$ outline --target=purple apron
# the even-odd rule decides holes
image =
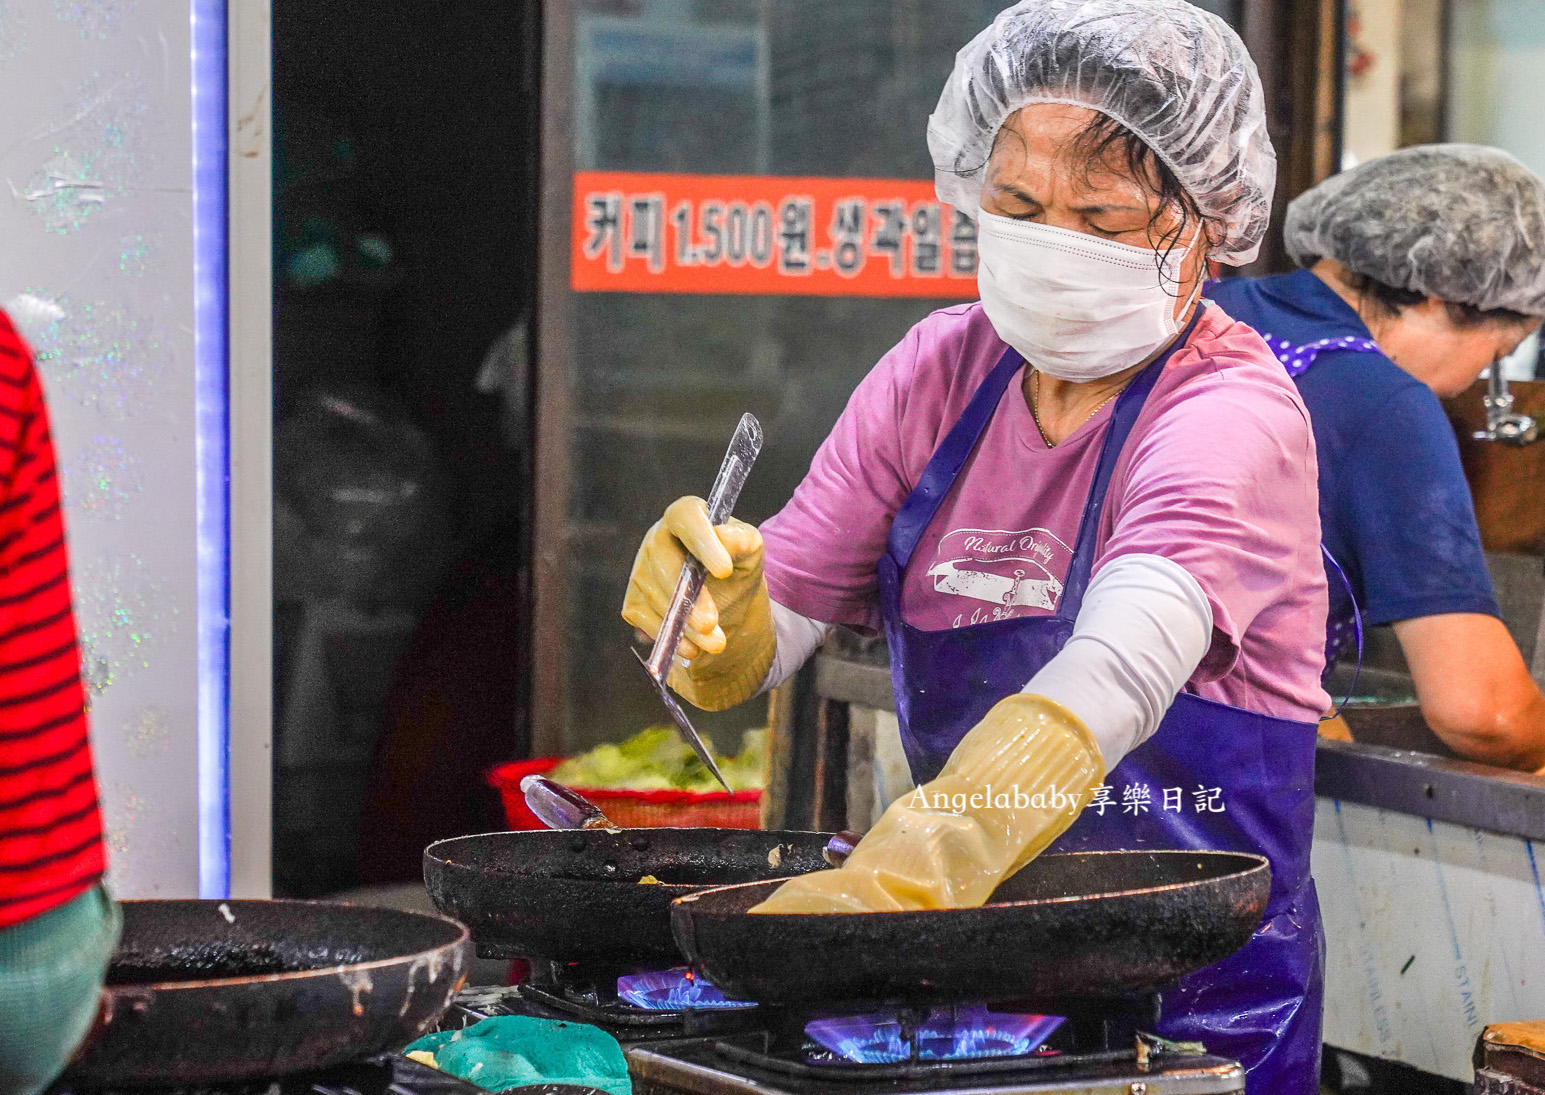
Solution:
[[[1355,642],[1358,654],[1358,672],[1353,679],[1353,692],[1361,669],[1363,644],[1363,628],[1361,614],[1349,579],[1338,561],[1326,549],[1327,577],[1340,579],[1329,581],[1329,608],[1327,621],[1326,676],[1330,673],[1349,643]],[[1321,353],[1329,351],[1384,354],[1375,341],[1349,336],[1329,338],[1301,345],[1262,332],[1261,336],[1285,368],[1290,378],[1296,379],[1311,369]]]
[[[1252,1095],[1318,1095],[1324,948],[1317,901],[1309,867],[1314,808],[1313,775],[1316,725],[1276,718],[1181,693],[1155,732],[1106,776],[1107,787],[1050,850],[1065,851],[1156,848],[1240,851],[1267,855],[1272,867],[1271,895],[1262,923],[1243,949],[1225,960],[1191,975],[1164,996],[1160,1035],[1177,1040],[1201,1040],[1211,1052],[1242,1061]],[[901,735],[913,775],[919,784],[935,776],[959,740],[999,701],[1017,692],[1069,639],[1091,574],[1099,521],[1114,466],[1131,429],[1171,353],[1189,338],[1190,330],[1136,378],[1115,401],[1058,609],[1053,615],[1003,620],[939,631],[920,631],[901,620],[901,580],[916,545],[968,459],[1024,359],[1012,348],[1005,352],[934,455],[894,520],[878,573]]]

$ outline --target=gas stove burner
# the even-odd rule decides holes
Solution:
[[[670,1033],[668,1026],[700,1034],[727,1028],[722,1024],[740,1018],[756,1014],[756,1004],[727,1000],[715,986],[692,978],[684,967],[662,970],[632,970],[589,964],[549,962],[533,964],[531,981],[518,986],[523,999],[549,1009],[563,1017],[610,1027],[641,1031],[648,1029]]]
[[[657,996],[654,1007],[642,1006],[619,995],[619,983],[648,976],[611,974],[609,982],[598,979],[570,980],[562,984],[529,982],[514,986],[472,988],[459,994],[439,1025],[442,1030],[458,1030],[487,1018],[510,1014],[591,1024],[605,1030],[625,1044],[739,1031],[755,1027],[761,1009],[756,1006],[683,1007]],[[659,977],[669,971],[659,971],[652,976]]]
[[[1244,1095],[1243,1069],[1235,1062],[1204,1055],[1152,1053],[1142,1062],[1133,1047],[1058,1052],[1023,1056],[862,1064],[845,1060],[818,1064],[776,1048],[765,1033],[637,1045],[625,1049],[636,1093],[648,1095],[784,1095],[948,1095],[952,1092],[970,1092],[974,1095],[1104,1095],[1111,1092],[1145,1092],[1149,1095]]]
[[[617,994],[621,1000],[640,1008],[659,1011],[716,1010],[756,1008],[755,1002],[728,1000],[720,990],[705,979],[695,976],[688,967],[675,968],[625,975],[617,979]]]
[[[805,1034],[817,1044],[805,1053],[809,1063],[838,1060],[864,1064],[880,1064],[907,1061],[947,1061],[1030,1056],[1065,1022],[1064,1017],[1033,1014],[1008,1014],[992,1012],[982,1005],[937,1008],[924,1013],[898,1010],[814,1019],[805,1025]],[[1045,1057],[1058,1051],[1048,1049],[1040,1054]]]
[[[761,1008],[757,1014],[757,1028],[714,1039],[710,1050],[722,1067],[784,1077],[804,1083],[858,1084],[917,1080],[946,1086],[969,1077],[996,1084],[1003,1077],[1074,1073],[1094,1067],[1143,1069],[1149,1060],[1195,1047],[1156,1042],[1142,1031],[1151,1030],[1160,1017],[1162,1000],[1155,993],[1111,1001],[1020,1002],[993,1009],[977,1001],[946,1005],[876,1004],[844,1011]]]
[[[561,991],[542,986],[527,984],[519,987],[519,995],[525,1001],[551,1010],[560,1017],[593,1024],[656,1030],[663,1030],[679,1024],[687,1013],[682,1010],[654,1010],[642,1008],[620,999],[610,999]]]

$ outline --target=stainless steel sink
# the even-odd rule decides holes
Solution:
[[[1364,705],[1348,706],[1342,713],[1355,741],[1398,749],[1415,751],[1442,757],[1454,758],[1459,756],[1439,739],[1424,720],[1418,706],[1413,704]]]
[[[1414,686],[1409,673],[1393,669],[1365,665],[1353,681],[1353,667],[1344,663],[1337,666],[1326,685],[1334,703],[1338,706],[1345,702],[1352,706],[1367,706],[1410,705],[1416,702]]]
[[[1414,688],[1409,674],[1395,670],[1365,666],[1353,685],[1351,666],[1341,665],[1334,671],[1327,687],[1338,706],[1352,689],[1352,698],[1341,712],[1355,741],[1447,757],[1456,756],[1427,725],[1416,702]]]

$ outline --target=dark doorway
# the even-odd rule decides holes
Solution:
[[[499,826],[498,802],[481,778],[487,766],[526,751],[529,321],[534,300],[538,3],[487,0],[431,5],[413,0],[274,0],[275,542],[275,889],[280,895],[307,896],[417,877],[421,850],[430,839]]]

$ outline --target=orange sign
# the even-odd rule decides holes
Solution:
[[[918,180],[689,175],[583,171],[575,176],[573,199],[572,288],[578,291],[891,297],[976,298],[976,224],[936,198],[932,183]]]

